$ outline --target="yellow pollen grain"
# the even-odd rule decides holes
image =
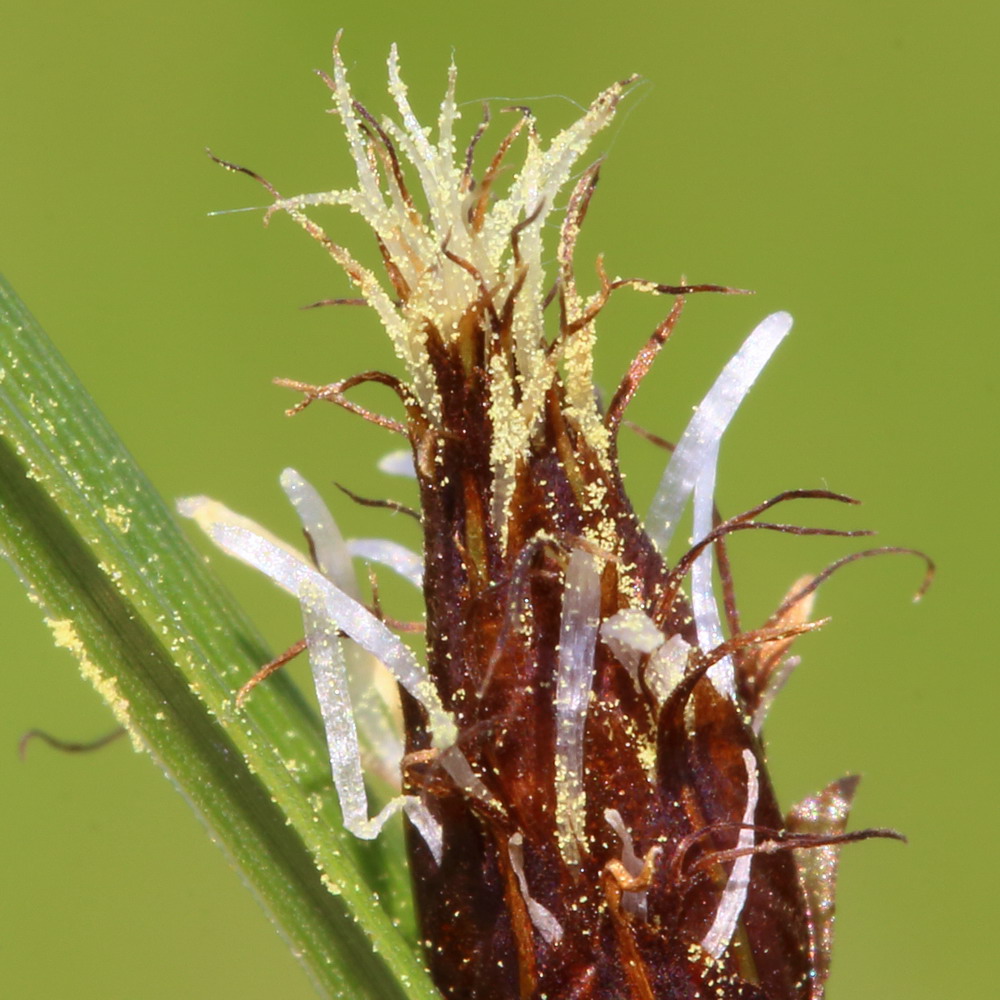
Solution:
[[[129,531],[131,523],[131,510],[123,505],[119,504],[113,507],[106,505],[103,506],[103,512],[105,521],[110,525],[114,527],[124,534]]]
[[[118,723],[127,731],[134,747],[138,752],[146,749],[142,740],[132,721],[129,702],[118,690],[117,679],[104,674],[98,665],[91,660],[72,620],[46,618],[46,622],[52,633],[54,642],[57,647],[66,649],[78,660],[83,677],[91,683],[111,709]]]

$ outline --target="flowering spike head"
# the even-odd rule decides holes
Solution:
[[[584,298],[574,281],[573,248],[598,176],[595,167],[581,173],[559,225],[555,275],[546,272],[546,227],[590,140],[610,122],[630,79],[605,89],[576,122],[545,144],[525,109],[483,172],[474,169],[488,114],[464,154],[456,152],[455,68],[441,107],[436,138],[416,120],[392,48],[388,84],[399,118],[377,119],[353,97],[338,50],[330,86],[358,176],[355,187],[274,202],[322,244],[385,326],[403,369],[402,379],[373,371],[323,388],[293,382],[311,400],[333,401],[406,436],[413,466],[394,454],[385,468],[417,477],[424,540],[422,573],[389,542],[342,542],[307,483],[286,472],[286,489],[325,540],[312,539],[316,568],[238,523],[208,525],[218,542],[271,575],[301,601],[346,819],[359,835],[373,836],[385,814],[370,821],[359,767],[349,758],[359,752],[339,636],[344,633],[387,665],[400,685],[405,745],[401,780],[416,897],[431,970],[445,997],[481,1000],[695,1000],[821,1000],[827,973],[838,843],[884,832],[843,833],[854,783],[840,781],[783,818],[769,778],[759,731],[794,637],[818,625],[807,620],[812,591],[828,573],[805,579],[761,629],[743,630],[727,598],[728,639],[712,591],[712,549],[718,550],[727,597],[732,597],[724,537],[748,526],[808,534],[820,530],[760,523],[757,515],[779,502],[803,497],[850,500],[826,491],[791,491],[720,524],[712,499],[721,436],[751,385],[792,324],[784,312],[765,318],[726,367],[680,439],[644,528],[623,489],[614,440],[627,404],[680,315],[680,301],[634,363],[605,414],[594,389],[592,354],[596,321],[612,290],[626,285],[657,294],[732,290],[714,286],[669,286],[607,277],[599,263],[600,290]],[[344,552],[392,565],[423,589],[427,612],[425,661],[421,664],[378,618],[345,592]],[[324,205],[345,206],[369,223],[384,262],[384,280],[330,238],[309,212]],[[395,390],[405,409],[404,422],[379,417],[347,401],[345,392],[362,381],[377,381]],[[666,548],[690,496],[698,544],[671,569]],[[523,140],[524,159],[501,190],[501,166]],[[547,307],[557,299],[558,313],[547,331]],[[690,572],[692,599],[681,587]]]

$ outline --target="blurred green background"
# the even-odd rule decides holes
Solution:
[[[753,299],[696,298],[631,416],[673,438],[725,359],[759,318],[779,307],[792,311],[797,325],[744,408],[723,446],[719,503],[730,514],[788,487],[827,486],[863,498],[862,510],[788,509],[804,523],[879,528],[881,543],[922,546],[940,563],[939,579],[921,606],[909,604],[922,568],[906,558],[859,564],[832,580],[818,605],[834,624],[800,643],[805,662],[776,706],[768,732],[778,790],[787,804],[849,770],[864,773],[854,825],[893,825],[909,834],[910,846],[874,842],[845,851],[831,1000],[981,997],[996,918],[997,684],[990,607],[996,608],[994,503],[997,423],[998,39],[1000,10],[995,3],[812,2],[581,4],[514,1],[491,5],[285,2],[66,5],[43,0],[3,11],[0,264],[166,497],[206,492],[290,536],[294,522],[275,480],[291,464],[320,485],[336,479],[370,495],[408,492],[372,468],[392,440],[331,407],[285,421],[289,396],[268,383],[277,374],[324,382],[392,361],[372,319],[359,313],[296,307],[348,289],[320,249],[283,218],[263,231],[259,212],[209,217],[209,211],[267,203],[261,189],[210,164],[202,147],[257,169],[289,194],[347,184],[349,167],[324,86],[309,70],[329,66],[329,44],[340,26],[356,92],[375,111],[387,110],[383,61],[396,40],[416,108],[431,121],[452,52],[470,129],[485,98],[527,100],[549,136],[609,82],[635,71],[645,77],[594,150],[608,154],[579,259],[604,251],[611,274],[729,283],[758,290]],[[21,998],[310,997],[308,982],[182,801],[150,764],[121,742],[93,756],[65,757],[35,745],[22,765],[14,752],[19,734],[34,725],[79,740],[104,733],[111,719],[5,570],[0,576],[4,674],[0,730],[3,806],[0,834],[0,976],[5,994]],[[818,569],[848,547],[843,541],[742,535],[733,545],[746,621],[760,622],[796,575]],[[599,370],[608,389],[669,304],[621,293],[603,322]],[[266,582],[215,560],[277,649],[297,638],[297,610]],[[408,524],[351,505],[328,487],[347,532],[415,540]],[[648,445],[633,439],[623,449],[632,491],[644,509],[663,463]],[[344,216],[324,221],[347,240],[360,229]]]

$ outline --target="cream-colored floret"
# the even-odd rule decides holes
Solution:
[[[458,154],[453,128],[460,115],[455,98],[456,69],[452,64],[437,123],[437,141],[415,116],[400,73],[395,45],[388,59],[389,90],[399,117],[375,122],[354,100],[339,50],[334,51],[333,97],[357,172],[357,188],[281,199],[275,207],[285,210],[325,246],[379,316],[405,369],[411,392],[432,422],[440,420],[441,406],[427,345],[427,330],[434,327],[446,342],[462,337],[461,322],[485,297],[503,304],[520,281],[511,310],[513,367],[501,360],[490,367],[494,523],[504,525],[519,464],[524,460],[542,415],[546,392],[557,372],[557,361],[548,352],[543,313],[546,294],[555,277],[544,270],[544,233],[556,209],[556,201],[595,134],[610,122],[628,81],[618,82],[599,95],[581,118],[561,132],[544,148],[529,116],[517,127],[527,135],[523,162],[505,191],[480,214],[471,211],[478,197],[468,177],[464,152]],[[559,349],[566,395],[573,419],[601,460],[607,457],[608,437],[596,405],[593,382],[593,325],[591,321],[569,336]],[[308,207],[337,204],[361,215],[375,233],[405,295],[391,291],[305,214]],[[570,323],[584,315],[594,300],[584,302],[563,273],[565,305]],[[425,209],[418,209],[401,179],[407,169],[418,177]],[[565,220],[559,255],[571,254],[579,222]]]

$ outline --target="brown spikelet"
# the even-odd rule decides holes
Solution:
[[[480,174],[474,165],[490,115],[456,155],[453,71],[433,141],[416,123],[392,53],[389,84],[402,124],[376,118],[353,99],[338,52],[330,87],[359,174],[356,188],[287,199],[274,203],[320,242],[350,278],[360,299],[379,314],[401,363],[401,376],[372,372],[323,386],[283,380],[304,396],[296,411],[325,399],[408,438],[420,499],[427,652],[421,664],[395,646],[380,610],[344,603],[333,538],[309,527],[309,495],[298,481],[286,485],[307,527],[316,569],[269,549],[268,572],[297,594],[314,626],[307,640],[317,677],[340,679],[330,646],[344,633],[389,664],[400,684],[405,753],[401,770],[410,859],[427,961],[444,996],[464,1000],[820,1000],[828,972],[838,845],[891,831],[844,832],[856,781],[844,778],[783,816],[768,775],[761,731],[767,709],[788,672],[793,638],[823,623],[810,620],[812,593],[829,572],[800,580],[773,617],[756,629],[741,627],[727,561],[721,561],[730,635],[725,636],[712,592],[712,555],[734,533],[755,528],[801,534],[862,534],[761,521],[762,513],[789,500],[855,501],[825,490],[790,490],[727,521],[712,512],[718,439],[756,374],[792,325],[785,313],[766,318],[727,367],[678,444],[646,525],[637,516],[621,483],[615,438],[630,402],[694,292],[736,292],[720,285],[672,285],[608,278],[599,262],[599,291],[584,298],[574,279],[574,248],[599,175],[595,166],[580,175],[558,229],[555,293],[543,262],[558,197],[591,137],[608,123],[630,79],[601,93],[580,120],[544,146],[526,110]],[[642,349],[604,411],[596,401],[592,354],[597,321],[612,291],[626,286],[676,297],[673,308]],[[326,234],[307,212],[324,205],[346,206],[370,223],[387,270],[381,280]],[[403,403],[403,419],[384,417],[352,403],[344,393],[364,380],[387,384]],[[348,696],[323,704],[339,759],[358,741]],[[667,547],[685,503],[694,494],[695,544],[670,562]],[[263,564],[245,538],[212,513],[214,538],[247,561]],[[358,772],[334,763],[338,792],[358,794]],[[379,823],[345,811],[345,823],[360,836],[373,836]],[[525,143],[524,165],[511,180],[505,176],[517,143]],[[554,293],[559,316],[545,315]]]

